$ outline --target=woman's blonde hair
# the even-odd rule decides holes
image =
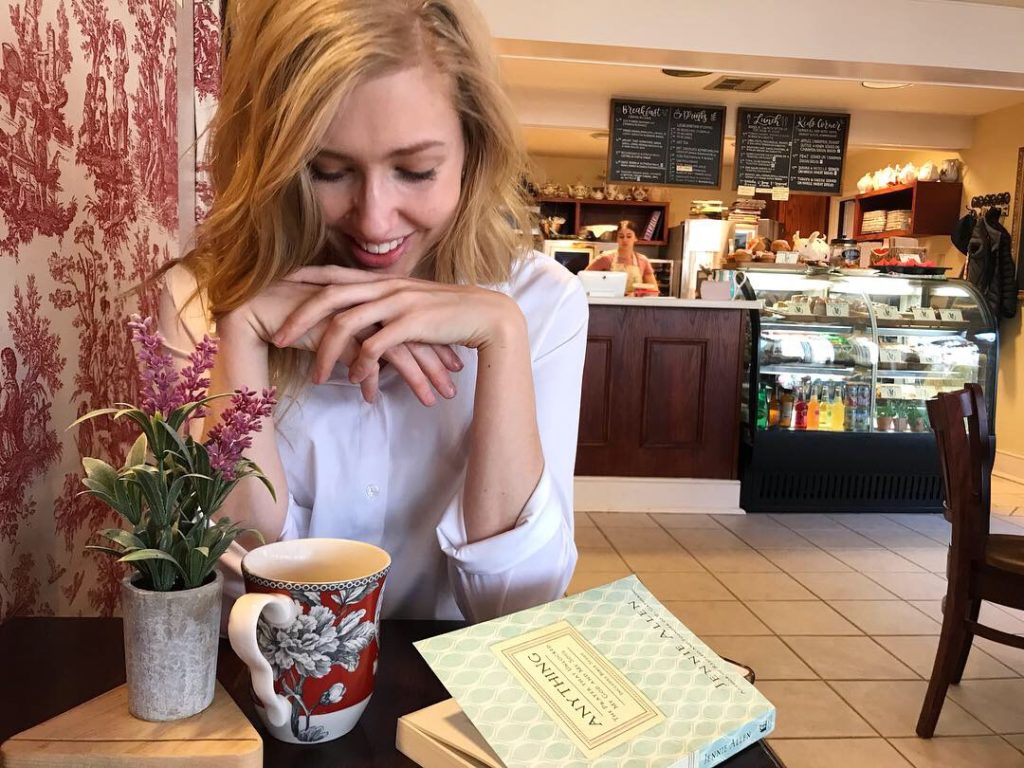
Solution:
[[[328,243],[308,167],[342,98],[367,79],[419,64],[431,66],[451,80],[454,107],[461,121],[465,146],[464,173],[460,199],[450,226],[417,267],[416,276],[447,283],[497,284],[506,281],[529,226],[520,180],[526,162],[512,110],[502,89],[487,29],[472,0],[246,0],[231,3],[225,27],[221,98],[211,128],[208,159],[215,203],[197,232],[196,247],[183,260],[196,277],[214,316],[233,310],[277,280],[304,265],[322,262]],[[294,384],[302,360],[294,351],[271,348],[271,376],[277,385]]]

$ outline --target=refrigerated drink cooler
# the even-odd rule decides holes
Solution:
[[[958,390],[971,381],[983,386],[994,436],[998,344],[997,327],[984,301],[971,285],[962,281],[888,275],[810,274],[776,269],[746,271],[745,297],[764,300],[764,309],[751,314],[744,438],[741,448],[741,506],[748,512],[942,511],[943,487],[934,435],[929,427],[925,402],[940,392]]]

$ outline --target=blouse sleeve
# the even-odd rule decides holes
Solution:
[[[540,329],[545,336],[533,358],[533,373],[537,407],[537,418],[545,464],[540,479],[512,529],[484,540],[467,543],[461,493],[447,508],[437,529],[440,546],[449,559],[450,578],[458,607],[469,621],[480,621],[531,607],[563,596],[578,557],[574,540],[573,485],[582,375],[588,329],[588,308],[581,284],[575,279],[568,282],[547,329]]]

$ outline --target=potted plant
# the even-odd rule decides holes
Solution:
[[[925,432],[928,428],[927,413],[925,407],[917,406],[911,410],[909,417],[909,425],[912,432]]]
[[[894,406],[893,421],[894,428],[896,432],[904,432],[908,431],[910,405],[904,402],[899,402]]]
[[[876,407],[876,426],[878,432],[886,432],[891,431],[893,423],[893,406],[887,403],[879,403]]]
[[[214,566],[233,541],[246,530],[226,517],[214,517],[237,482],[249,476],[260,479],[273,496],[272,485],[253,462],[241,456],[276,403],[273,389],[258,394],[243,387],[232,394],[208,395],[209,379],[204,376],[213,366],[217,343],[205,336],[190,356],[190,364],[178,373],[160,335],[152,330],[152,319],[133,316],[128,324],[139,349],[141,405],[123,404],[86,413],[70,426],[103,415],[133,420],[141,432],[118,469],[96,458],[83,458],[85,491],[111,507],[127,525],[97,532],[110,543],[87,548],[110,554],[135,570],[122,581],[126,670],[130,712],[141,719],[157,721],[180,719],[201,711],[211,704],[214,692],[223,578]],[[205,415],[208,402],[227,396],[232,400],[202,443],[189,433],[190,422]]]

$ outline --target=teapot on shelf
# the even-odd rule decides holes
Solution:
[[[561,186],[549,181],[543,184],[540,188],[541,195],[545,197],[560,197],[562,193]]]
[[[576,199],[586,199],[589,192],[589,187],[581,182],[580,183],[569,185],[568,190],[569,196]]]
[[[793,237],[793,249],[799,253],[800,262],[823,262],[828,260],[829,254],[829,246],[826,238],[816,231],[806,238],[801,238],[798,230]]]
[[[649,190],[647,187],[633,186],[630,191],[633,201],[642,202],[647,200],[649,196]]]

